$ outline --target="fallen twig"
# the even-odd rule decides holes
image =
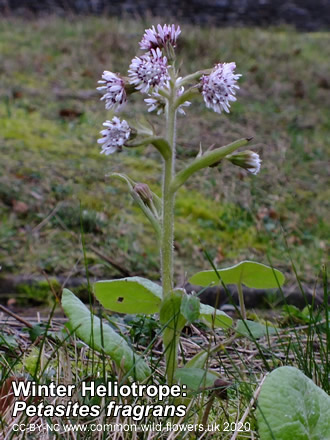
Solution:
[[[23,318],[22,318],[8,309],[2,305],[0,305],[0,310],[1,310],[5,313],[14,318],[18,321],[22,323],[26,326],[30,328],[33,328],[33,325],[31,324]]]

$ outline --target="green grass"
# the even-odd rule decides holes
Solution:
[[[158,255],[151,229],[131,201],[123,185],[106,177],[111,171],[124,172],[137,181],[145,181],[159,194],[161,161],[152,148],[132,150],[105,158],[100,155],[96,141],[103,121],[109,117],[97,95],[89,99],[76,99],[85,91],[93,90],[104,69],[126,73],[131,58],[137,53],[138,42],[147,23],[100,18],[81,18],[68,21],[53,18],[26,22],[10,19],[0,21],[0,207],[2,220],[0,224],[0,263],[3,273],[39,275],[41,271],[54,275],[85,275],[80,238],[80,203],[82,208],[88,262],[91,275],[99,278],[117,276],[118,272],[93,252],[91,246],[114,259],[129,271],[156,279],[158,275]],[[205,247],[220,268],[246,258],[267,263],[269,254],[273,264],[291,275],[285,239],[302,281],[312,282],[319,271],[326,249],[326,238],[329,233],[326,216],[329,193],[326,184],[326,153],[330,144],[330,86],[328,76],[328,61],[330,54],[330,33],[297,33],[289,28],[257,29],[222,29],[184,26],[179,46],[183,74],[208,67],[219,61],[235,61],[242,76],[237,100],[229,115],[218,115],[206,109],[202,101],[194,103],[178,122],[179,167],[197,154],[200,141],[205,148],[215,142],[221,146],[240,137],[254,137],[254,143],[263,160],[261,173],[256,177],[245,174],[231,164],[223,163],[220,172],[214,168],[206,170],[180,190],[176,202],[176,277],[209,267],[200,248]],[[123,117],[132,120],[146,110],[142,96],[133,96],[132,104],[126,107]],[[76,117],[68,118],[60,116],[62,110],[74,110]],[[149,116],[157,128],[163,127],[157,117]],[[40,224],[52,212],[48,220]]]

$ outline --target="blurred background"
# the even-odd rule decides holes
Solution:
[[[239,25],[269,25],[281,23],[288,23],[304,30],[317,30],[330,25],[330,4],[328,0],[298,0],[294,1],[284,0],[142,0],[138,1],[130,0],[45,0],[41,2],[37,0],[0,0],[1,13],[34,16],[32,15],[54,14],[65,16],[69,13],[78,14],[93,14],[98,15],[103,14],[121,16],[145,17],[146,15],[177,19],[199,25]]]
[[[182,63],[182,74],[209,67],[219,62],[237,62],[237,72],[242,74],[237,102],[233,103],[231,113],[219,115],[205,108],[203,101],[195,102],[178,121],[178,168],[197,156],[200,141],[205,148],[216,142],[219,146],[242,137],[254,137],[253,146],[263,159],[261,172],[255,177],[228,163],[203,171],[179,191],[176,202],[176,280],[181,282],[198,270],[211,268],[204,254],[205,249],[219,268],[246,259],[272,264],[285,272],[291,284],[296,284],[292,261],[302,282],[314,287],[326,257],[327,239],[329,235],[328,212],[329,193],[327,159],[330,143],[330,79],[329,75],[330,43],[330,2],[326,0],[274,1],[260,0],[168,1],[46,0],[0,0],[0,266],[0,291],[4,302],[9,301],[13,292],[36,299],[36,289],[29,284],[37,282],[40,296],[49,288],[44,276],[79,286],[85,284],[86,275],[85,258],[91,278],[110,278],[136,274],[158,279],[159,259],[152,230],[131,200],[122,184],[106,176],[113,171],[125,172],[136,181],[148,183],[155,192],[160,193],[161,161],[153,148],[141,148],[105,157],[100,155],[97,140],[104,120],[113,117],[105,109],[95,88],[104,70],[126,73],[131,59],[139,53],[138,44],[146,27],[159,23],[174,23],[182,27],[177,51]],[[135,94],[122,113],[124,119],[133,120],[147,111],[141,95]],[[148,114],[148,119],[161,131],[163,127],[161,118]]]

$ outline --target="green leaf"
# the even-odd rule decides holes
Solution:
[[[276,288],[283,285],[285,278],[283,274],[279,271],[263,264],[250,261],[243,261],[234,266],[227,268],[217,270],[218,273],[222,280],[226,284],[237,284],[241,283],[248,287],[253,288],[261,289]],[[189,280],[190,283],[202,286],[208,286],[213,283],[219,284],[219,279],[216,272],[213,270],[199,272],[192,276]]]
[[[127,314],[151,314],[159,312],[159,310],[162,298],[162,288],[157,284],[147,279],[139,277],[131,277],[117,280],[101,281],[95,283],[93,287],[95,296],[105,308],[115,312]]]
[[[14,349],[18,347],[19,344],[17,342],[14,336],[5,334],[6,333],[1,332],[0,335],[0,347],[6,347],[10,349]]]
[[[182,314],[186,319],[189,323],[191,323],[195,321],[199,318],[200,312],[200,301],[198,297],[191,295],[189,295],[185,294],[182,299],[181,305],[180,309]]]
[[[181,332],[186,323],[186,319],[180,312],[181,308],[182,298],[185,291],[177,289],[166,296],[162,302],[159,315],[161,324],[164,326],[163,335],[163,341],[166,360],[166,371],[168,382],[172,384],[174,372],[177,368],[178,363],[177,356],[177,349]]]
[[[277,333],[277,329],[274,327],[269,325],[267,326],[261,323],[249,320],[238,320],[237,323],[236,329],[237,333],[241,336],[245,336],[249,338],[251,338],[251,334],[254,340],[262,337],[268,334],[268,335],[272,335]]]
[[[120,179],[126,182],[130,191],[133,191],[133,188],[136,183],[130,177],[125,174],[121,173],[112,173],[108,176],[111,177],[115,177]]]
[[[36,342],[35,341],[38,337],[42,336],[46,333],[47,333],[49,329],[48,326],[42,323],[41,324],[37,324],[33,326],[34,327],[28,329],[29,334],[32,342]]]
[[[209,328],[227,328],[231,327],[232,323],[232,319],[226,313],[211,306],[200,303],[200,314],[199,319],[206,324]]]
[[[160,316],[159,314],[161,324],[166,325],[170,328],[176,331],[181,331],[184,326],[186,322],[186,318],[181,314],[181,305],[184,292],[183,290],[175,290],[163,300],[160,309]]]
[[[151,144],[158,150],[165,160],[170,158],[172,153],[171,148],[167,140],[163,138],[159,137],[148,137],[141,139],[132,141],[128,143],[127,144],[128,147],[133,148]]]
[[[206,351],[201,351],[198,353],[186,363],[184,368],[203,368],[208,357],[209,353]]]
[[[196,392],[203,388],[210,387],[214,387],[214,383],[219,377],[213,372],[199,368],[189,368],[183,367],[185,368],[180,368],[175,371],[174,378],[179,382],[187,386],[191,390]]]
[[[148,366],[143,359],[134,353],[125,340],[119,335],[109,326],[104,323],[101,328],[101,322],[99,318],[91,314],[85,305],[71,292],[64,288],[62,296],[62,305],[64,310],[70,321],[71,326],[75,329],[76,335],[91,347],[98,351],[108,354],[114,361],[119,369],[132,376],[137,380],[141,381],[150,376],[151,372]],[[103,328],[103,336],[101,331]]]
[[[260,440],[330,440],[330,397],[321,389],[315,385],[313,381],[305,376],[302,372],[295,368],[286,366],[277,369],[267,376],[262,386],[258,401],[257,417],[259,428]]]

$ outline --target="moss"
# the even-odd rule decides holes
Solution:
[[[22,283],[17,286],[17,293],[21,294],[20,299],[21,302],[23,297],[25,303],[31,303],[31,302],[39,304],[45,303],[46,304],[50,304],[54,302],[54,291],[58,296],[61,291],[61,286],[56,279],[51,278],[47,281],[41,281],[35,282],[31,284]]]
[[[201,197],[201,193],[184,191],[177,197],[176,206],[177,216],[185,218],[189,217],[191,220],[193,222],[200,219],[209,220],[215,224],[219,224],[221,215],[221,208],[219,205],[215,205],[212,200]]]

